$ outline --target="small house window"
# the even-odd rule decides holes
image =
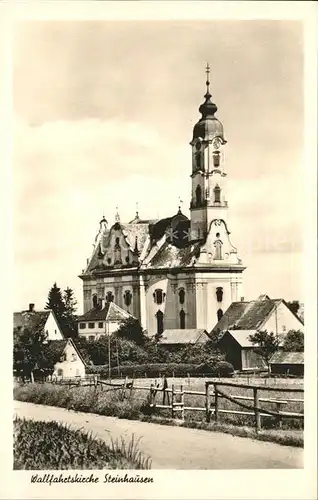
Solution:
[[[162,304],[164,299],[165,295],[161,289],[156,289],[154,293],[153,294],[154,302],[159,305]]]
[[[112,302],[114,300],[114,296],[110,290],[109,292],[107,292],[106,298],[107,302]]]
[[[180,329],[185,329],[185,312],[182,310],[181,310],[179,315],[180,317]]]
[[[183,288],[182,287],[179,291],[179,300],[180,304],[184,304],[185,300],[185,292]]]
[[[94,322],[90,322],[89,324],[88,322],[88,328],[90,329],[94,329],[95,325],[95,323]]]
[[[58,369],[57,371],[57,375],[62,377],[63,375],[63,370],[62,369]]]
[[[99,329],[103,328],[103,322],[99,322],[98,324],[98,328],[101,328]]]
[[[132,295],[130,290],[126,290],[124,294],[124,300],[125,304],[127,307],[131,305],[132,299]]]
[[[76,361],[77,360],[77,356],[76,353],[72,353],[72,361]]]
[[[220,203],[221,201],[220,196],[221,190],[219,186],[217,184],[214,189],[214,199],[215,203]]]
[[[80,323],[79,326],[80,329],[85,329],[86,327],[86,323]]]
[[[220,309],[217,311],[217,316],[219,322],[223,316],[223,312],[222,309]]]
[[[216,292],[217,300],[218,302],[222,302],[223,298],[223,288],[221,287],[217,287]]]

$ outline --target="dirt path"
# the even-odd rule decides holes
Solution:
[[[54,420],[69,424],[73,427],[92,431],[94,435],[107,441],[111,438],[115,439],[123,436],[128,442],[133,434],[140,439],[139,449],[152,458],[152,469],[242,469],[303,468],[303,449],[278,445],[278,444],[231,436],[226,434],[201,430],[174,427],[102,416],[88,413],[80,413],[60,408],[14,401],[14,413],[21,417],[31,418],[35,420]]]

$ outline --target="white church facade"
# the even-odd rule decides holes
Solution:
[[[180,211],[170,217],[163,219],[141,219],[137,212],[134,219],[127,223],[122,223],[117,212],[115,222],[110,228],[104,216],[101,221],[93,253],[80,277],[83,282],[84,314],[93,308],[103,308],[106,302],[112,301],[139,320],[149,335],[159,334],[168,329],[204,329],[209,332],[215,326],[231,303],[241,300],[242,294],[242,274],[245,268],[230,240],[230,234],[227,223],[228,203],[226,197],[226,167],[224,159],[226,144],[222,123],[214,116],[217,110],[209,90],[209,69],[207,66],[207,89],[204,102],[199,109],[201,117],[194,127],[189,152],[192,164],[191,177],[190,219]]]

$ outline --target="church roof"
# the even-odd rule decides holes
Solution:
[[[209,338],[205,329],[165,329],[160,339],[160,344],[189,344],[204,343],[209,340]]]
[[[253,301],[247,302],[233,302],[223,315],[220,321],[216,324],[211,333],[215,333],[216,331],[237,330],[252,330],[259,329],[274,309],[283,300],[279,299],[271,299],[266,296]]]

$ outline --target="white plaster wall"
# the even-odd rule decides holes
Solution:
[[[67,344],[64,353],[66,357],[66,361],[56,363],[53,375],[58,377],[58,370],[61,369],[63,370],[63,376],[64,378],[80,376],[85,376],[85,366],[79,357],[77,353],[71,344]],[[76,356],[73,358],[73,354]]]
[[[64,338],[62,333],[59,327],[54,318],[52,313],[50,313],[48,318],[46,322],[44,330],[48,333],[48,337],[47,340],[61,340]]]
[[[274,311],[263,326],[262,324],[262,330],[267,330],[269,333],[272,332],[276,334],[276,317],[277,319],[277,333],[282,334],[286,333],[290,330],[299,330],[304,331],[304,327],[302,324],[286,306],[281,302],[277,308],[277,315],[275,311]]]

